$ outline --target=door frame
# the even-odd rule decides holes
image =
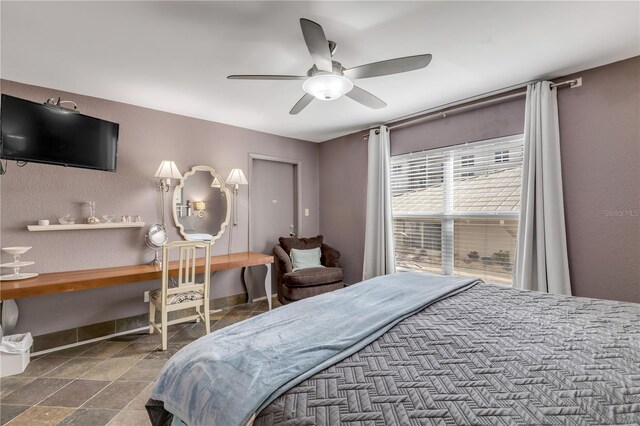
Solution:
[[[300,160],[283,157],[254,153],[249,153],[249,166],[248,170],[249,178],[249,192],[248,245],[248,250],[252,252],[253,233],[254,227],[252,223],[252,210],[254,198],[253,193],[254,175],[253,171],[254,161],[258,160],[263,161],[268,161],[282,163],[292,165],[294,170],[294,226],[296,231],[296,235],[300,235],[302,222],[302,161]]]

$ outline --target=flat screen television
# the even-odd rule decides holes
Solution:
[[[0,144],[0,157],[4,159],[92,169],[107,171],[116,171],[116,164],[119,124],[84,115],[74,111],[51,105],[37,103],[7,95],[2,94],[0,116],[1,137]]]

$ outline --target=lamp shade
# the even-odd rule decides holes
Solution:
[[[226,181],[227,184],[236,185],[247,185],[248,183],[243,172],[240,168],[235,168],[233,169],[232,169]]]
[[[198,211],[202,211],[206,210],[206,202],[202,201],[198,201],[194,202],[194,209]]]
[[[181,179],[182,176],[177,167],[175,163],[176,162],[164,160],[166,161],[162,161],[154,176],[154,177],[164,179]]]

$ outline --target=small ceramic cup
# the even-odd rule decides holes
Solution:
[[[50,224],[49,220],[38,220],[38,225],[43,226],[48,226]]]

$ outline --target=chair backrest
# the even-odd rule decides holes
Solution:
[[[166,304],[167,295],[170,295],[192,291],[202,291],[205,299],[209,299],[211,252],[210,254],[211,247],[209,241],[177,241],[168,243],[163,246],[162,270],[162,292],[163,304]],[[169,281],[170,251],[175,249],[179,250],[177,286],[169,288]],[[201,283],[196,282],[196,270],[202,268],[203,280]],[[198,251],[203,251],[204,257],[198,259]]]

